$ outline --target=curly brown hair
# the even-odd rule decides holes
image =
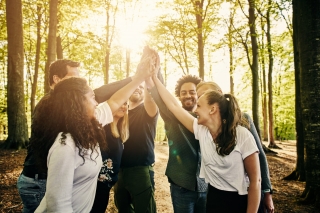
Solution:
[[[70,133],[76,146],[79,150],[79,154],[82,158],[84,164],[85,160],[84,155],[89,148],[93,152],[98,145],[102,149],[106,149],[106,142],[104,130],[99,122],[95,118],[91,120],[87,114],[86,103],[87,100],[85,95],[91,90],[85,79],[77,77],[70,77],[59,82],[51,93],[38,104],[35,110],[32,126],[32,136],[30,140],[30,145],[33,151],[40,170],[45,172],[47,169],[47,156],[49,150],[55,141],[57,135],[61,132],[65,135],[66,133]],[[63,136],[60,143],[64,144]]]
[[[236,128],[239,123],[240,116],[241,112],[239,107],[237,101],[233,95],[229,94],[222,94],[221,92],[210,90],[204,93],[204,94],[208,104],[211,105],[217,103],[219,107],[221,119],[221,131],[217,137],[216,136],[215,143],[217,144],[216,148],[219,155],[229,155],[235,147],[236,143]]]
[[[183,76],[179,79],[178,80],[175,87],[175,93],[176,97],[180,97],[180,91],[183,84],[188,83],[190,82],[195,84],[197,86],[202,80],[198,76],[192,75],[186,75],[184,76]]]

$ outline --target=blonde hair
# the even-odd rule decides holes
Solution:
[[[203,81],[198,84],[197,85],[196,89],[198,90],[200,87],[205,86],[210,86],[212,90],[216,90],[220,92],[222,92],[222,90],[218,84],[214,82],[205,82]]]
[[[129,123],[128,112],[126,112],[124,116],[118,120],[117,124],[114,122],[110,123],[111,131],[112,135],[116,138],[118,138],[120,137],[122,141],[122,143],[126,142],[129,137]]]

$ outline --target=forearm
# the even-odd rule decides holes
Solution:
[[[260,202],[261,192],[260,183],[259,181],[255,181],[255,182],[250,181],[248,192],[247,210],[247,213],[256,213],[258,210]]]
[[[157,88],[158,92],[159,93],[161,98],[164,102],[170,111],[173,112],[176,107],[180,107],[180,105],[176,99],[170,93],[164,86],[157,77],[153,76],[153,78],[152,78],[154,83]]]
[[[158,112],[158,108],[155,102],[152,98],[152,97],[149,93],[147,88],[145,85],[144,91],[145,89],[144,94],[145,94],[144,101],[144,105],[147,112],[150,117],[154,117],[157,113]]]
[[[132,79],[137,78],[135,77],[128,77],[128,78],[118,81],[108,84],[102,86],[94,90],[96,101],[99,103],[101,103],[109,99],[113,94],[126,85],[132,81]]]
[[[125,103],[137,88],[144,80],[144,78],[134,78],[132,81],[125,86],[120,89],[115,93],[113,94],[109,100],[107,100],[108,103],[112,112],[113,113],[120,108],[123,103]]]
[[[194,117],[184,109],[183,109],[175,98],[170,93],[159,80],[157,77],[153,76],[153,80],[162,99],[168,108],[175,116],[189,131],[193,132],[193,123]]]

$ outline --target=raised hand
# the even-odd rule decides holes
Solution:
[[[147,46],[145,47],[144,48],[143,53],[138,66],[137,69],[135,76],[138,76],[145,79],[158,72],[160,65],[160,61],[158,53],[154,50]]]

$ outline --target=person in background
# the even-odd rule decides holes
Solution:
[[[148,92],[144,84],[140,84],[129,98],[129,130],[130,136],[124,145],[120,169],[117,182],[114,188],[114,193],[115,203],[119,213],[125,213],[130,212],[134,209],[134,213],[143,213],[147,212],[152,213],[156,213],[156,205],[154,195],[154,168],[153,168],[155,160],[154,149],[154,140],[156,132],[156,127],[158,116],[158,109],[151,96]],[[142,58],[153,58],[154,64],[150,69],[155,70],[159,70],[159,61],[156,61],[157,53],[148,47],[145,47],[144,49]],[[144,71],[148,72],[148,68]]]
[[[165,123],[165,129],[168,140],[169,150],[169,157],[165,174],[168,178],[170,185],[170,191],[174,213],[200,213],[205,212],[206,201],[207,183],[205,183],[204,179],[199,177],[201,156],[200,152],[199,141],[195,138],[194,134],[184,127],[178,119],[168,109],[161,98],[156,88],[157,87],[152,87],[149,91],[159,108],[161,117],[162,117]],[[175,89],[175,94],[179,99],[183,108],[196,118],[194,112],[198,98],[196,91],[196,86],[202,81],[199,77],[191,75],[185,75],[178,80]]]
[[[205,178],[205,181],[209,183],[207,195],[206,212],[258,212],[260,197],[260,173],[258,153],[258,149],[251,133],[245,128],[239,125],[240,111],[236,100],[233,95],[227,94],[224,95],[216,91],[209,91],[200,96],[197,103],[197,107],[195,111],[197,118],[195,118],[182,108],[178,102],[161,83],[158,78],[154,75],[152,79],[157,88],[160,95],[168,108],[176,117],[189,131],[194,133],[195,138],[199,140],[201,152],[201,162],[200,177]]]
[[[129,137],[129,132],[128,109],[128,103],[126,102],[113,114],[113,122],[105,126],[104,128],[106,136],[108,147],[107,151],[101,151],[102,159],[103,163],[98,178],[97,186],[94,203],[90,213],[103,213],[106,211],[108,204],[110,191],[111,189],[117,181],[118,177],[123,149],[123,143],[126,142]]]
[[[33,213],[40,203],[44,195],[46,190],[46,186],[47,172],[45,171],[40,172],[36,165],[35,159],[34,158],[33,151],[29,145],[27,151],[27,155],[24,163],[22,172],[17,181],[17,186],[19,194],[22,200],[23,206],[23,213]],[[65,78],[75,76],[79,76],[80,63],[78,62],[66,59],[60,59],[51,63],[49,70],[49,77],[48,81],[51,89],[39,102],[35,108],[34,112],[32,114],[32,124],[37,118],[37,110],[39,106],[41,106],[43,100],[47,99],[50,95],[56,84]],[[101,103],[107,100],[117,91],[132,81],[134,81],[137,76],[135,75],[132,77],[126,78],[126,79],[105,85],[99,88],[94,90],[95,96],[98,103]],[[31,130],[31,136],[30,140],[33,140],[33,134]]]
[[[268,165],[266,156],[263,149],[260,139],[254,124],[250,116],[246,113],[242,113],[242,118],[240,121],[241,125],[245,126],[251,133],[254,137],[256,143],[259,150],[259,157],[261,177],[261,187],[262,191],[261,200],[258,213],[263,213],[267,212],[272,213],[274,212],[274,206],[272,198],[272,188],[270,178]],[[222,91],[220,87],[217,83],[213,82],[202,82],[197,85],[197,93],[198,97],[199,97],[209,90],[213,90],[218,91],[222,93]]]

